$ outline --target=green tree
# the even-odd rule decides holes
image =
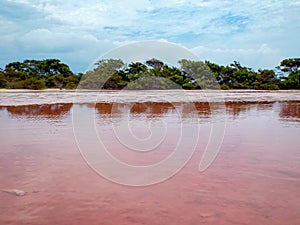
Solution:
[[[300,58],[283,59],[277,68],[276,73],[272,70],[260,70],[256,72],[251,69],[242,65],[236,61],[229,65],[225,66],[209,62],[194,61],[185,59],[179,60],[180,68],[170,66],[159,60],[153,58],[149,60],[144,64],[140,62],[132,62],[126,68],[124,63],[120,60],[110,59],[101,60],[96,63],[94,69],[84,74],[75,75],[71,70],[69,66],[56,59],[36,60],[32,59],[21,62],[12,62],[6,65],[4,70],[0,69],[0,88],[27,88],[31,89],[54,88],[76,88],[80,81],[79,88],[90,89],[121,89],[125,88],[134,89],[176,89],[181,88],[188,89],[207,88],[212,89],[218,87],[219,84],[222,89],[260,89],[264,90],[289,89],[300,89]]]
[[[25,60],[22,62],[13,62],[6,65],[4,73],[5,78],[7,87],[12,88],[23,88],[36,89],[57,87],[61,88],[66,86],[69,80],[73,82],[77,79],[73,76],[75,76],[67,64],[62,63],[59,59],[48,59],[44,60]],[[78,83],[78,79],[74,84]]]
[[[281,80],[279,83],[280,88],[283,89],[300,89],[300,58],[293,58],[289,59],[286,59],[282,60],[279,67],[282,72],[289,74],[286,76],[281,76]]]
[[[229,78],[232,80],[231,87],[237,89],[251,89],[255,86],[254,85],[253,83],[256,81],[257,73],[255,72],[250,68],[245,67],[241,66],[239,62],[235,61],[230,65],[234,70],[232,75],[233,76]]]
[[[7,82],[3,69],[0,68],[0,88],[6,88],[7,86]]]
[[[36,90],[38,90],[46,88],[46,87],[45,83],[43,79],[38,79],[34,77],[32,77],[30,78],[25,80],[21,82],[22,87],[21,88],[31,89]]]
[[[276,78],[274,70],[259,70],[257,76],[256,75],[256,80],[253,84],[254,89],[269,90],[277,90],[279,89],[278,82],[279,84],[279,80]]]
[[[112,59],[103,59],[105,60],[101,60],[96,63],[95,64],[95,68],[91,71],[89,71],[82,76],[80,83],[78,87],[78,88],[83,89],[103,89],[105,86],[105,84],[108,80],[110,83],[109,79],[113,76],[116,76],[116,74],[124,65],[123,61],[119,59],[118,60]]]
[[[63,75],[59,74],[56,74],[48,76],[46,78],[46,86],[50,88],[62,88],[67,84],[66,79]]]
[[[300,58],[291,58],[289,59],[285,59],[281,61],[280,65],[280,69],[285,72],[292,73],[290,72],[295,72],[299,71],[300,67]]]
[[[144,72],[148,71],[147,70],[147,66],[139,62],[133,62],[129,64],[127,69],[126,70],[127,73],[132,74],[136,74]]]
[[[216,88],[218,85],[214,75],[210,69],[204,62],[200,61],[195,61],[184,59],[183,59],[179,61],[179,63],[182,71],[184,71],[185,76],[190,77],[192,82],[192,80],[196,81],[194,82],[195,88],[207,89]]]
[[[287,77],[283,77],[280,79],[282,79],[280,83],[280,88],[283,89],[300,89],[300,71],[294,71],[296,72],[291,72]]]
[[[105,83],[103,87],[105,89],[120,89],[124,88],[127,84],[127,82],[123,80],[122,79],[122,75],[121,77],[118,73],[114,73],[113,75],[109,77],[109,78]]]
[[[242,66],[239,62],[235,61],[228,66],[220,66],[216,64],[206,61],[206,63],[211,70],[219,84],[220,84],[221,89],[232,89],[230,88],[237,89],[250,89],[254,88],[255,82],[259,82],[257,80],[257,72],[254,71],[250,68]]]

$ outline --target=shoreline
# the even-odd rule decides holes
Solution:
[[[2,90],[0,92],[0,106],[9,106],[43,104],[53,104],[76,103],[80,104],[89,103],[116,103],[129,104],[151,102],[180,102],[182,103],[195,102],[251,102],[300,101],[300,90],[270,90],[266,91],[262,90],[193,90],[186,91],[180,90],[147,90],[139,91],[127,90],[123,91],[109,90],[57,90],[54,89],[37,91],[29,90]]]
[[[0,89],[0,93],[45,93],[49,92],[54,93],[52,92],[62,93],[71,92],[69,93],[84,92],[136,92],[187,92],[191,92],[189,93],[196,92],[204,92],[219,93],[217,92],[226,93],[300,93],[300,90],[295,89],[291,90],[263,90],[245,89],[241,89],[219,90],[214,89],[196,90],[188,90],[180,89],[158,90],[153,89],[145,90],[115,90],[103,89],[99,90],[87,89],[61,89],[63,90],[57,89],[44,89],[40,90],[24,89]]]

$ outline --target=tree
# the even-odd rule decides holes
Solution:
[[[204,62],[200,61],[195,61],[184,59],[183,59],[179,61],[180,66],[181,64],[181,69],[184,73],[184,74],[196,82],[194,82],[195,88],[207,89],[205,88],[216,88],[218,84],[216,80],[214,75],[210,69]]]
[[[280,65],[280,69],[285,72],[292,73],[290,72],[295,72],[299,71],[300,67],[300,58],[291,58],[289,59],[285,59],[281,61]]]
[[[275,80],[275,72],[272,70],[259,70],[259,72],[257,76],[257,80],[261,82],[262,83],[269,83]]]
[[[7,81],[5,77],[4,72],[1,67],[0,70],[0,88],[6,88],[7,86]]]
[[[292,72],[286,77],[282,77],[282,81],[280,83],[280,88],[283,89],[300,89],[300,71],[294,71],[296,72]]]
[[[46,79],[46,86],[50,88],[61,88],[65,86],[67,82],[66,83],[66,78],[64,78],[64,76],[60,74],[54,74],[56,75],[47,76]]]
[[[103,87],[105,89],[120,89],[124,88],[127,84],[127,82],[122,80],[122,78],[118,73],[114,73],[113,75],[109,77],[109,78],[105,83]]]
[[[41,77],[42,76],[45,77],[53,75],[60,74],[64,76],[65,77],[69,77],[67,76],[73,75],[73,73],[68,65],[64,63],[57,59],[45,59],[45,60],[38,61],[40,60],[25,60],[24,63],[29,68],[33,69],[39,73]]]
[[[288,59],[285,59],[281,61],[279,69],[284,72],[289,74],[286,76],[281,76],[281,80],[279,84],[280,88],[283,89],[300,89],[300,58],[292,58]]]
[[[235,61],[228,66],[220,66],[216,64],[208,62],[206,62],[206,63],[211,70],[219,84],[220,84],[221,89],[250,89],[254,88],[254,82],[256,81],[257,73],[250,68],[242,66],[239,62]]]
[[[127,69],[126,70],[127,73],[132,74],[137,74],[142,72],[146,72],[147,70],[147,66],[139,62],[133,62],[129,64]]]
[[[208,61],[205,62],[205,63],[209,68],[213,74],[222,89],[228,89],[232,87],[232,83],[235,82],[232,80],[234,72],[236,71],[236,68],[234,68],[230,66],[220,66],[214,63],[212,63]]]
[[[253,84],[256,80],[257,73],[252,70],[252,69],[247,67],[241,66],[239,62],[235,61],[230,65],[234,70],[231,78],[232,80],[232,88],[239,89],[251,89],[253,88]]]
[[[22,88],[32,89],[34,90],[38,90],[46,88],[46,87],[45,83],[43,79],[38,79],[34,77],[32,77],[22,82],[23,87]]]
[[[250,68],[241,65],[239,62],[235,61],[229,65],[225,66],[209,62],[194,61],[185,59],[179,60],[180,68],[170,66],[159,60],[152,58],[144,64],[140,62],[132,62],[126,67],[122,60],[118,59],[106,59],[98,61],[95,65],[94,69],[83,74],[75,75],[67,64],[62,63],[59,59],[54,59],[36,60],[32,59],[21,62],[12,62],[6,65],[3,71],[0,67],[0,88],[27,88],[31,89],[54,88],[76,88],[80,81],[79,89],[121,89],[125,88],[134,89],[176,89],[181,88],[185,89],[216,88],[219,84],[222,89],[260,89],[264,90],[289,89],[300,89],[300,58],[283,59],[277,68],[276,73],[272,70],[262,70],[254,71]],[[280,75],[277,71],[281,71]]]
[[[278,90],[279,88],[278,84],[279,80],[276,78],[274,70],[259,70],[257,76],[256,75],[256,80],[257,81],[253,82],[253,87],[254,89],[269,90]]]
[[[91,71],[89,71],[85,74],[82,77],[79,85],[78,88],[83,89],[101,89],[105,88],[105,85],[109,80],[112,76],[116,76],[116,74],[124,65],[123,61],[119,59],[118,60],[114,59],[103,59],[105,60],[101,60],[96,63],[95,64],[96,67]]]
[[[22,62],[13,62],[8,64],[5,68],[4,75],[6,79],[6,85],[10,88],[20,88],[39,89],[48,87],[51,88],[56,87],[60,88],[65,87],[69,81],[73,81],[74,85],[69,85],[69,87],[77,85],[78,81],[73,73],[70,69],[68,65],[63,63],[57,59],[47,59],[45,60],[25,60]]]
[[[149,67],[150,66],[154,68],[159,67],[161,67],[165,64],[163,62],[157,59],[153,58],[151,59],[146,61],[146,63]]]

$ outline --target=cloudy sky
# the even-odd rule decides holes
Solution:
[[[76,72],[84,72],[94,60],[113,48],[135,41],[148,40],[158,40],[167,41],[179,44],[188,48],[202,60],[208,60],[221,64],[228,64],[234,60],[240,61],[242,65],[254,68],[275,68],[283,58],[300,57],[300,0],[168,0],[20,0],[0,0],[0,67],[4,68],[7,63],[14,61],[22,61],[26,59],[34,59],[57,58],[70,65],[72,70]]]

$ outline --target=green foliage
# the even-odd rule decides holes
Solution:
[[[259,70],[259,72],[256,76],[256,80],[253,83],[253,88],[259,90],[279,90],[279,86],[278,85],[280,81],[280,80],[275,77],[275,72],[272,70]]]
[[[283,72],[289,74],[286,76],[281,76],[278,85],[280,89],[300,89],[300,58],[293,58],[289,59],[285,59],[281,61],[279,69]]]
[[[221,84],[220,87],[222,90],[229,90],[231,88],[226,84]]]
[[[22,62],[13,62],[6,65],[5,70],[1,74],[0,79],[0,83],[1,87],[12,88],[40,89],[49,88],[75,88],[79,82],[79,77],[73,74],[68,65],[61,62],[57,59],[48,59],[44,60],[25,60]]]
[[[34,77],[32,77],[30,78],[25,80],[21,82],[22,88],[37,90],[43,89],[47,87],[46,86],[45,83],[43,79],[38,79]]]
[[[7,81],[4,73],[2,69],[0,67],[0,88],[6,88],[7,86]]]
[[[288,79],[290,79],[293,83],[294,81],[294,88],[296,89],[300,89],[300,71],[295,71],[293,72],[288,75]]]
[[[205,63],[201,61],[195,61],[183,59],[178,62],[181,66],[182,72],[183,70],[187,77],[190,77],[191,81],[194,85],[194,88],[208,89],[212,89],[217,88],[218,84],[214,73],[210,70],[209,66]]]
[[[300,65],[300,58],[293,58],[289,59],[285,59],[281,61],[280,66],[281,70],[285,72],[295,72],[299,71]]]
[[[22,62],[13,62],[6,65],[4,70],[0,69],[0,88],[8,88],[15,89],[19,88],[36,89],[52,88],[83,89],[179,89],[212,89],[221,88],[222,90],[235,89],[248,89],[267,90],[290,89],[300,89],[300,58],[285,59],[280,63],[275,74],[274,70],[259,70],[256,72],[250,68],[242,66],[239,62],[235,61],[231,64],[226,66],[220,65],[206,61],[206,62],[183,59],[179,61],[180,68],[172,67],[157,59],[152,58],[144,63],[140,62],[132,62],[127,65],[121,59],[107,59],[98,61],[92,71],[75,75],[68,66],[57,59],[33,60],[26,60]]]
[[[131,74],[140,74],[138,73],[146,72],[147,70],[147,66],[139,62],[132,62],[132,64],[131,62],[126,70],[126,71],[125,75],[126,73]]]
[[[300,71],[294,71],[296,72],[292,72],[286,77],[282,77],[282,79],[280,83],[279,84],[280,89],[300,89]]]
[[[114,89],[118,87],[115,84],[120,77],[123,77],[117,74],[117,73],[120,68],[124,66],[124,63],[120,60],[110,59],[106,59],[108,60],[101,60],[96,63],[95,64],[96,67],[91,71],[89,71],[85,74],[82,77],[79,85],[78,88],[83,89],[95,89],[112,88]]]

